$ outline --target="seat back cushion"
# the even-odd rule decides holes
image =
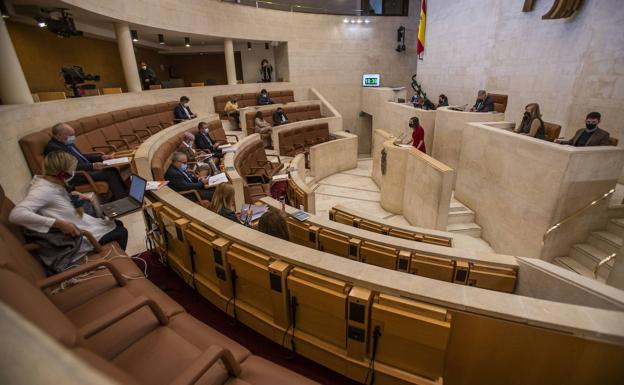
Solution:
[[[25,136],[19,140],[19,143],[30,170],[33,175],[42,174],[44,153],[45,147],[52,137],[51,131],[48,127],[47,129],[30,134]]]

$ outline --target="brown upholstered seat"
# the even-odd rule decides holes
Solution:
[[[331,140],[328,123],[323,123],[315,124],[313,123],[308,125],[294,128],[285,128],[278,130],[279,151],[281,155],[294,156],[300,153],[306,152],[308,148],[317,144]]]
[[[224,113],[224,108],[230,96],[236,96],[239,108],[248,107],[257,105],[257,99],[260,94],[259,92],[255,93],[234,94],[228,95],[221,95],[213,97],[215,112],[218,113],[221,119],[226,119],[228,115]],[[273,101],[275,103],[284,104],[294,102],[294,92],[290,89],[285,91],[270,91],[269,96]]]
[[[545,137],[546,140],[552,142],[559,137],[561,130],[561,125],[543,121],[544,125]]]
[[[617,146],[619,142],[619,140],[618,139],[613,137],[609,137],[609,145],[613,146]]]
[[[494,108],[496,112],[503,113],[506,111],[507,104],[508,100],[508,95],[498,94],[488,94],[491,98],[494,104]]]
[[[321,118],[320,104],[310,104],[310,105],[291,107],[285,106],[284,110],[290,122],[294,122],[315,119]],[[245,115],[247,131],[247,134],[250,135],[254,133],[255,123],[255,112],[247,112]],[[273,126],[273,121],[272,116],[277,108],[267,109],[262,110],[264,120]]]

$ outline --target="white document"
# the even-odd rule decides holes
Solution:
[[[166,185],[170,182],[168,181],[147,181],[146,187],[146,191],[153,191],[157,190]]]
[[[284,181],[288,180],[288,174],[279,174],[281,175],[276,175],[272,177],[272,180],[275,181]]]
[[[228,181],[227,175],[225,173],[221,173],[216,175],[215,175],[208,178],[208,185],[211,186],[215,186],[222,183],[227,183]]]
[[[107,166],[111,166],[118,165],[128,164],[130,161],[129,157],[121,157],[119,158],[115,158],[107,160],[104,160],[102,163]]]

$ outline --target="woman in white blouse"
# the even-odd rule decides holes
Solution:
[[[49,154],[45,157],[43,166],[45,175],[38,175],[34,176],[27,195],[24,200],[17,204],[10,213],[9,220],[13,223],[37,233],[47,233],[52,229],[56,229],[65,234],[76,237],[80,235],[82,229],[90,232],[100,244],[116,241],[124,250],[127,244],[128,234],[121,221],[113,221],[97,218],[83,212],[75,207],[71,199],[70,194],[82,199],[90,199],[84,195],[74,191],[69,194],[67,182],[73,178],[77,162],[76,158],[65,152],[58,151]],[[85,238],[74,259],[78,260],[93,248]]]

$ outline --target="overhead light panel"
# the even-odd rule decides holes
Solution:
[[[185,47],[189,47],[191,46],[190,41],[190,37],[185,37]]]
[[[158,40],[160,45],[164,45],[165,43],[164,39],[164,35],[162,34],[158,34]]]
[[[369,24],[371,21],[369,19],[365,19],[364,22],[365,24]]]
[[[361,24],[363,21],[360,19],[359,18],[356,22],[358,23],[356,24]]]
[[[356,22],[356,20],[355,19],[351,19],[350,22],[351,24],[355,24]]]
[[[348,22],[349,24],[349,19],[345,18],[343,21],[343,23],[347,24]]]

